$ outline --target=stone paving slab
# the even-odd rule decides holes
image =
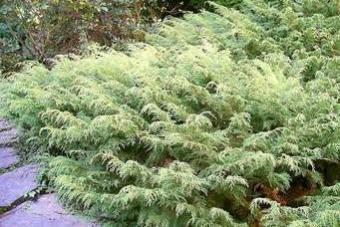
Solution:
[[[6,130],[10,128],[12,128],[12,126],[8,123],[9,122],[3,119],[0,119],[0,130],[3,131],[1,130]]]
[[[0,175],[0,207],[4,207],[9,206],[15,201],[24,195],[28,192],[33,190],[38,187],[36,181],[37,169],[37,165],[27,165],[16,169],[10,172]]]
[[[25,201],[24,195],[28,192],[30,192],[37,188],[36,178],[38,169],[38,165],[26,165],[8,172],[4,173],[0,176],[0,211],[5,211],[9,209],[6,213],[0,214],[0,227],[76,227],[95,227],[99,226],[98,224],[81,219],[65,211],[58,202],[54,194],[43,195],[38,198],[36,202],[30,201]],[[17,140],[17,130],[4,119],[0,119],[0,169],[5,169],[18,162],[19,158],[15,153],[15,149],[11,147]]]
[[[3,146],[1,147],[14,143],[16,141],[17,137],[17,130],[14,128],[10,128],[12,129],[0,132],[0,146]]]
[[[3,168],[1,169],[7,168],[14,164],[18,162],[18,157],[15,153],[15,151],[14,149],[9,147],[4,147],[6,148],[0,148],[0,169]]]
[[[0,227],[14,227],[18,226],[33,227],[93,227],[97,226],[95,223],[86,221],[67,213],[61,206],[57,201],[55,194],[42,195],[38,200],[34,202],[30,201],[24,203],[12,210],[0,216]]]

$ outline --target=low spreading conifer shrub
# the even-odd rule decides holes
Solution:
[[[35,145],[38,154],[49,155],[46,172],[50,182],[66,205],[99,219],[109,226],[335,226],[339,226],[340,208],[339,160],[340,137],[340,90],[339,81],[340,20],[336,0],[328,4],[324,1],[244,1],[234,9],[212,4],[213,12],[204,11],[198,14],[188,14],[182,19],[172,19],[162,22],[146,35],[146,43],[131,45],[126,52],[100,52],[88,57],[70,60],[62,59],[51,71],[39,65],[27,69],[1,84],[1,101],[3,114],[17,123],[29,137],[27,143]]]

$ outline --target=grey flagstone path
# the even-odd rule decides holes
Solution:
[[[6,121],[0,118],[0,203],[0,227],[85,227],[90,227],[99,226],[98,224],[73,215],[66,211],[58,202],[55,194],[51,194],[39,195],[36,201],[29,201],[25,195],[29,192],[34,191],[38,186],[36,179],[38,171],[38,166],[33,164],[29,164],[18,167],[12,165],[19,163],[19,156],[17,155],[13,145],[17,142],[17,130]]]

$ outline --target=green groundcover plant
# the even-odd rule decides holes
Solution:
[[[98,219],[108,226],[323,226],[340,226],[339,150],[340,146],[340,76],[340,22],[338,1],[315,0],[295,1],[244,0],[234,8],[227,8],[211,3],[212,11],[184,15],[184,19],[170,19],[162,22],[146,35],[146,43],[132,44],[126,52],[97,52],[88,57],[70,60],[62,59],[51,71],[39,65],[29,67],[21,73],[1,83],[1,104],[2,114],[12,119],[26,132],[28,144],[34,144],[38,154],[47,156],[46,175],[66,205]]]

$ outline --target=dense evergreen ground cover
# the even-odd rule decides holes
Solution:
[[[339,182],[340,130],[340,58],[340,6],[338,0],[304,1],[245,0],[234,4],[232,9],[212,4],[210,10],[195,14],[186,14],[183,19],[169,19],[157,25],[147,34],[145,43],[131,44],[126,52],[97,52],[87,58],[63,59],[51,71],[40,65],[31,67],[1,83],[1,113],[12,119],[26,132],[26,144],[34,148],[31,155],[43,155],[46,176],[51,186],[57,190],[62,201],[67,205],[99,219],[110,226],[340,226],[340,186]]]

